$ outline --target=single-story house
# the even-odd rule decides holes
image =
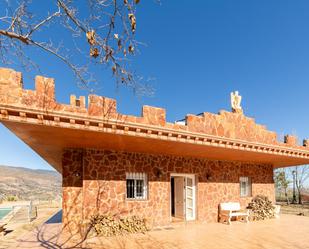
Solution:
[[[238,201],[244,208],[252,197],[258,194],[267,195],[273,202],[275,196],[273,174],[274,168],[305,164],[309,163],[309,141],[305,139],[302,146],[298,145],[296,137],[287,135],[284,142],[278,142],[276,133],[267,130],[265,126],[256,124],[254,119],[243,115],[240,104],[240,95],[232,93],[232,103],[233,111],[220,111],[218,115],[205,112],[198,115],[187,114],[184,120],[172,123],[166,121],[166,109],[143,105],[141,116],[134,116],[117,113],[116,100],[90,94],[86,105],[85,97],[70,96],[70,105],[56,102],[54,79],[37,76],[35,80],[35,90],[23,89],[21,73],[5,68],[0,68],[0,121],[58,171],[63,176],[63,226],[73,231],[78,230],[81,225],[95,214],[109,214],[122,216],[137,215],[145,218],[154,226],[167,225],[176,220],[207,222],[216,222],[218,218],[218,206],[220,202]]]

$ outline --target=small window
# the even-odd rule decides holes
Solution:
[[[147,175],[144,173],[126,173],[126,185],[127,199],[134,199],[143,200],[147,199]]]
[[[240,196],[243,197],[248,197],[252,195],[252,187],[251,178],[249,177],[240,177]]]

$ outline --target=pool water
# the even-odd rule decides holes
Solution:
[[[10,208],[0,208],[0,220],[9,213],[12,209]]]

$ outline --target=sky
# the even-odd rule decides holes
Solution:
[[[257,123],[266,125],[268,129],[277,132],[281,139],[285,133],[298,135],[300,143],[303,138],[309,138],[309,113],[308,108],[309,74],[309,1],[265,0],[256,1],[242,0],[173,1],[161,0],[161,5],[154,1],[141,0],[137,10],[137,40],[146,44],[140,47],[140,54],[134,58],[135,68],[140,74],[153,79],[152,83],[155,90],[154,96],[136,96],[130,89],[117,86],[111,77],[106,76],[97,94],[117,99],[118,112],[140,116],[142,105],[151,105],[166,108],[168,122],[184,118],[187,113],[195,114],[203,112],[217,112],[223,109],[230,110],[230,91],[238,90],[243,98],[242,105],[245,115],[255,118]],[[0,165],[12,165],[32,168],[53,169],[47,163],[2,125],[0,125]],[[56,97],[58,102],[68,103],[70,94],[87,95],[87,92],[77,86],[71,71],[60,61],[46,54],[34,51],[32,55],[41,68],[42,75],[55,78],[56,86]],[[25,88],[34,89],[33,77],[36,73],[23,71]],[[46,36],[57,35],[69,40],[68,35],[54,32],[42,32]],[[40,2],[41,15],[52,1]],[[12,66],[18,71],[18,66]],[[102,71],[103,76],[108,72]]]

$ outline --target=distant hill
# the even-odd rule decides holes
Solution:
[[[37,170],[19,167],[5,166],[0,166],[0,199],[15,196],[20,200],[50,200],[59,199],[61,196],[61,176],[58,172],[54,171],[37,169]]]

